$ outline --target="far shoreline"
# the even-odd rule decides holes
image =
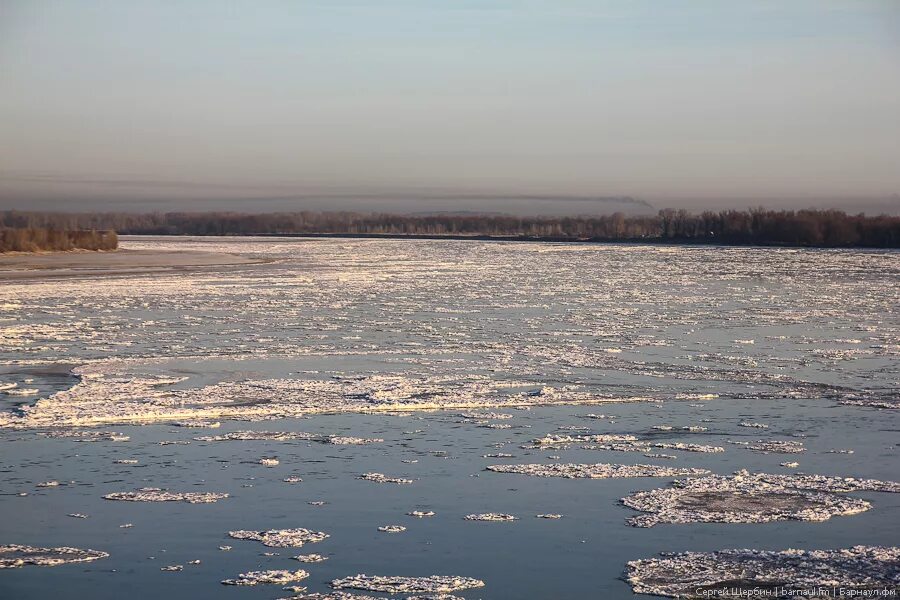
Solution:
[[[514,236],[446,234],[358,233],[230,233],[201,235],[190,233],[121,233],[121,237],[125,240],[129,238],[221,238],[225,239],[244,238],[352,239],[418,240],[433,241],[447,240],[453,241],[511,242],[528,243],[557,243],[594,245],[661,246],[743,248],[847,250],[880,250],[897,251],[895,247],[856,245],[841,246],[764,243],[731,243],[718,240],[705,241],[696,239],[660,238],[611,239],[599,238],[575,238],[559,236]]]

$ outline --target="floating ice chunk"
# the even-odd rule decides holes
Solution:
[[[258,462],[262,465],[268,467],[272,467],[276,466],[280,464],[278,459],[273,457],[262,457]]]
[[[852,548],[833,550],[798,550],[770,551],[742,549],[713,552],[687,552],[675,554],[664,554],[659,558],[630,561],[627,565],[626,579],[636,593],[675,597],[696,597],[699,590],[729,590],[731,595],[752,595],[754,590],[778,588],[778,593],[785,596],[799,596],[817,589],[840,589],[861,591],[882,589],[893,590],[900,584],[897,567],[900,557],[900,547],[856,546]]]
[[[720,453],[726,451],[723,447],[699,444],[675,442],[676,443],[656,443],[652,444],[652,447],[662,449],[667,449],[703,453]]]
[[[141,502],[165,502],[178,501],[190,503],[214,503],[221,499],[229,498],[229,494],[225,493],[203,492],[171,492],[163,490],[159,488],[145,487],[132,492],[120,492],[112,493],[102,496],[106,500]]]
[[[407,484],[412,484],[415,480],[396,477],[389,477],[381,473],[374,472],[370,472],[359,476],[356,478],[358,479],[380,483]]]
[[[537,517],[535,518],[548,519],[554,520],[558,519],[561,519],[563,515],[559,514],[549,513],[547,514],[540,514],[534,515]]]
[[[512,454],[506,453],[489,453],[491,454],[486,454],[482,455],[482,458],[512,458],[513,456]]]
[[[779,464],[781,465],[780,466],[788,468],[796,468],[800,466],[800,462],[783,462]]]
[[[769,425],[757,422],[751,422],[743,421],[739,423],[739,426],[748,428],[769,429]]]
[[[360,445],[384,442],[382,438],[365,438],[348,436],[328,435],[322,435],[303,432],[256,431],[237,431],[219,435],[194,437],[195,441],[211,442],[232,441],[312,441],[335,445]]]
[[[302,594],[280,599],[278,600],[384,600],[384,598],[358,594],[354,594],[340,591],[333,591],[324,593],[318,592],[306,594]],[[288,587],[284,590],[304,592],[306,588],[297,590],[292,587]]]
[[[853,454],[855,450],[849,449],[831,449],[826,452],[832,454]]]
[[[44,482],[40,483],[37,484],[37,487],[46,488],[53,487],[57,487],[61,484],[58,481],[54,480]]]
[[[223,434],[208,436],[201,436],[193,438],[196,441],[210,442],[233,441],[306,441],[317,439],[318,435],[302,432],[252,431],[246,431],[236,431]]]
[[[677,459],[677,456],[660,453],[646,453],[642,455],[648,458],[665,459]]]
[[[763,453],[784,453],[788,454],[797,453],[803,453],[805,449],[802,442],[790,440],[758,440],[754,442],[742,442],[732,441],[729,443],[745,446],[747,449]]]
[[[192,428],[219,428],[222,424],[218,421],[190,420],[186,420],[184,421],[178,421],[172,424],[179,427]]]
[[[300,555],[294,557],[294,559],[304,563],[314,563],[323,562],[329,558],[319,554],[313,553],[312,554]]]
[[[380,443],[384,441],[382,438],[365,438],[349,436],[344,436],[330,435],[323,438],[322,442],[334,445],[365,445],[375,443]]]
[[[825,521],[834,516],[852,515],[868,510],[872,505],[864,500],[839,496],[835,494],[792,487],[790,478],[783,478],[784,485],[774,484],[770,475],[739,473],[732,477],[713,476],[677,481],[673,487],[638,492],[621,500],[625,506],[648,514],[629,519],[629,525],[648,528],[660,523],[761,523],[786,520]],[[798,480],[798,486],[804,486],[804,480]]]
[[[287,529],[259,531],[240,530],[236,531],[231,531],[227,534],[233,538],[238,539],[259,541],[264,545],[270,547],[301,547],[307,543],[315,543],[320,542],[329,537],[326,533],[313,531],[303,528],[296,528],[292,529]]]
[[[515,416],[507,413],[489,412],[462,412],[459,416],[464,418],[473,419],[502,420],[511,419]]]
[[[119,524],[119,528],[131,528],[135,526],[131,523],[125,523],[120,525]]]
[[[336,589],[354,589],[392,594],[406,593],[421,594],[448,593],[461,590],[482,587],[486,584],[482,581],[477,579],[455,576],[444,576],[436,575],[425,577],[382,576],[371,576],[364,574],[333,580],[330,585]]]
[[[719,397],[719,395],[714,393],[709,393],[705,394],[701,393],[679,393],[674,397],[679,400],[702,400],[715,399]]]
[[[464,517],[465,520],[474,521],[497,521],[506,522],[518,520],[518,517],[509,514],[501,513],[481,513],[479,514],[469,514]]]
[[[286,483],[299,483],[304,482],[302,478],[298,476],[288,476],[290,477],[283,478],[282,481]]]
[[[71,513],[67,515],[67,516],[75,518],[84,519],[85,519],[89,518],[89,515],[80,513]]]
[[[323,506],[327,503],[324,501],[308,501],[307,504],[312,506],[316,506],[318,507]]]
[[[71,547],[54,547],[48,548],[14,544],[0,545],[0,569],[19,568],[26,565],[45,566],[56,566],[68,563],[88,562],[109,557],[107,552],[88,549],[82,549]]]
[[[112,432],[90,431],[84,431],[68,429],[47,432],[40,434],[44,437],[49,438],[70,438],[78,442],[98,442],[111,441],[122,442],[130,440],[130,436],[120,433]]]
[[[139,461],[135,459],[118,459],[113,461],[114,464],[125,464],[129,465],[138,464]]]
[[[436,513],[433,511],[425,511],[415,510],[407,513],[405,513],[409,516],[420,518],[430,517],[435,516]]]
[[[160,571],[167,572],[178,572],[183,571],[183,565],[172,565],[168,566],[160,567]]]
[[[663,431],[667,432],[672,431],[679,431],[690,432],[695,433],[708,431],[708,428],[703,426],[679,426],[679,427],[667,425],[657,425],[652,427],[652,429],[658,431]]]
[[[629,442],[638,441],[637,437],[632,435],[612,434],[584,435],[575,435],[550,434],[543,437],[532,440],[530,445],[523,446],[523,448],[536,449],[564,449],[575,444],[601,444],[606,443]]]
[[[381,532],[392,533],[398,533],[406,531],[407,527],[400,525],[387,525],[385,526],[380,526],[376,529]]]
[[[649,477],[664,477],[698,475],[702,475],[710,473],[707,469],[665,467],[654,465],[628,465],[603,463],[589,464],[546,464],[491,465],[486,470],[502,473],[514,473],[541,477],[584,478],[596,479],[613,478]]]
[[[282,585],[291,583],[302,580],[309,577],[309,573],[304,570],[300,569],[295,571],[282,570],[253,571],[241,574],[237,578],[224,580],[220,583],[227,585],[246,586],[265,584],[278,584]]]

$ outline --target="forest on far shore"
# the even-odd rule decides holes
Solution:
[[[65,251],[78,249],[87,250],[113,250],[117,248],[118,242],[117,234],[113,231],[77,230],[68,230],[56,228],[33,227],[21,228],[8,228],[2,227],[0,231],[0,253],[5,252]]]
[[[36,232],[34,244],[44,249],[39,237],[46,234],[48,244],[109,243],[109,230],[124,234],[171,235],[309,235],[467,237],[564,241],[690,243],[824,247],[900,248],[900,216],[851,214],[835,210],[771,210],[761,209],[710,211],[699,213],[668,209],[651,216],[628,216],[620,213],[598,216],[566,217],[530,217],[506,215],[474,215],[464,214],[406,215],[379,213],[305,211],[278,213],[196,212],[141,213],[75,213],[10,211],[0,212],[0,230],[24,229]],[[2,233],[4,240],[21,234]],[[90,237],[84,242],[75,242],[82,234]]]

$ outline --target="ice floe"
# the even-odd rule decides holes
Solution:
[[[260,531],[243,530],[229,531],[228,534],[231,538],[245,540],[252,540],[257,541],[268,547],[301,547],[305,544],[310,543],[318,543],[331,536],[323,532],[318,532],[303,528],[294,528],[292,529],[276,529]]]
[[[513,515],[504,513],[479,513],[477,514],[469,514],[464,517],[465,520],[474,521],[497,521],[506,522],[518,520],[518,518]]]
[[[388,533],[400,533],[405,531],[408,529],[404,526],[400,525],[386,525],[384,526],[379,526],[377,531]]]
[[[195,441],[211,442],[234,441],[311,441],[328,444],[339,445],[360,445],[384,442],[382,438],[366,438],[347,436],[313,434],[304,432],[256,431],[244,430],[217,435],[194,437]]]
[[[580,444],[601,444],[625,442],[635,442],[639,439],[635,435],[623,434],[574,435],[558,434],[548,434],[548,435],[532,440],[530,444],[523,446],[523,448],[532,449],[565,449],[573,445]]]
[[[743,446],[750,450],[763,453],[778,453],[791,454],[804,452],[805,448],[802,442],[791,440],[758,440],[754,442],[730,441],[731,444]]]
[[[609,478],[657,477],[666,477],[700,475],[708,474],[709,470],[697,468],[683,468],[665,467],[654,465],[631,465],[600,463],[590,464],[555,463],[545,464],[491,465],[486,470],[501,473],[513,473],[541,477],[557,477],[573,479],[580,478],[600,479]]]
[[[364,591],[381,592],[391,594],[407,593],[418,594],[440,594],[481,587],[485,585],[483,581],[469,577],[435,575],[424,577],[385,576],[372,576],[364,574],[357,575],[333,580],[330,585],[337,590],[346,589],[356,589]]]
[[[414,483],[414,480],[405,478],[387,476],[381,473],[374,472],[370,472],[361,475],[356,478],[359,479],[379,483],[406,484],[410,484]]]
[[[782,596],[799,596],[816,589],[857,591],[866,594],[858,597],[870,597],[872,591],[885,590],[889,593],[900,586],[900,572],[897,567],[900,557],[900,547],[855,546],[851,548],[832,550],[809,550],[791,549],[780,551],[740,549],[711,552],[688,552],[673,554],[664,554],[660,557],[627,562],[626,579],[635,593],[675,597],[698,598],[727,593],[731,596],[752,594],[754,590],[773,591],[777,589]]]
[[[37,547],[15,544],[0,545],[0,569],[19,568],[26,565],[45,566],[55,566],[70,563],[88,562],[109,557],[108,553],[102,551],[69,547]]]
[[[162,490],[161,488],[145,487],[132,492],[117,492],[104,495],[103,499],[118,501],[145,502],[173,502],[177,501],[195,504],[202,503],[214,503],[222,499],[228,498],[229,494],[225,493],[203,492],[173,492]]]
[[[300,569],[295,571],[287,570],[277,570],[255,571],[240,574],[237,578],[224,580],[220,583],[227,585],[244,586],[249,586],[265,584],[274,584],[283,585],[303,580],[309,577],[309,573],[304,570]]]
[[[329,558],[320,554],[314,553],[303,555],[298,555],[292,558],[304,563],[314,563],[323,562]]]
[[[68,438],[80,442],[104,442],[108,441],[121,442],[125,442],[130,440],[130,436],[121,433],[97,431],[85,431],[69,429],[61,429],[42,433],[41,436],[49,438]]]
[[[864,500],[838,494],[855,490],[870,491],[900,492],[900,483],[811,475],[778,475],[740,471],[731,476],[708,476],[676,481],[671,487],[637,492],[623,499],[622,503],[630,508],[647,513],[628,520],[629,524],[638,527],[649,527],[661,523],[692,523],[713,522],[736,523],[761,523],[784,520],[825,521],[834,516],[848,516],[871,509],[871,504]]]
[[[430,517],[435,516],[435,511],[425,511],[415,510],[405,513],[409,516],[420,518]]]

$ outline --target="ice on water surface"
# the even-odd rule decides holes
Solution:
[[[467,597],[631,597],[621,576],[627,562],[666,551],[689,552],[694,538],[711,548],[710,527],[739,527],[718,547],[762,547],[766,521],[781,520],[785,545],[835,548],[863,542],[867,549],[804,555],[802,560],[834,571],[836,582],[882,581],[897,537],[896,478],[897,448],[885,433],[899,429],[900,354],[897,285],[900,255],[892,252],[375,240],[173,239],[124,239],[124,248],[224,250],[271,259],[272,263],[198,272],[5,282],[0,288],[0,473],[0,510],[15,517],[0,528],[0,542],[29,544],[12,557],[24,564],[62,564],[60,569],[23,569],[14,575],[69,573],[78,558],[111,567],[72,575],[86,586],[114,586],[133,568],[148,591],[175,580],[202,596],[224,579],[238,585],[303,583],[279,594],[313,598],[362,598],[364,593],[432,597],[458,592]],[[636,591],[676,592],[693,566],[797,574],[796,555],[708,553],[627,568]],[[258,552],[320,541],[330,557]],[[467,544],[484,550],[448,565],[441,556]],[[37,538],[40,515],[56,534]],[[384,562],[399,547],[405,561]]]

